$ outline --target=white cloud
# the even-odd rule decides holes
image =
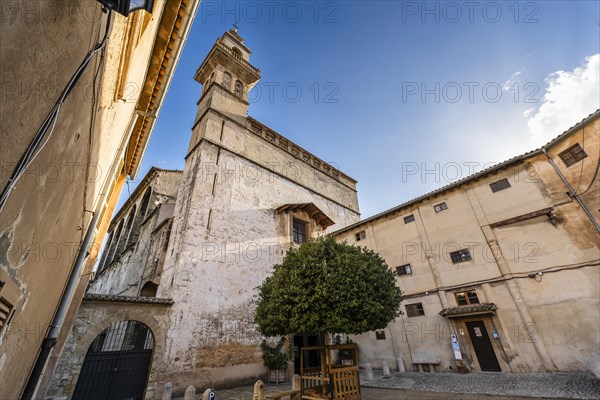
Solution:
[[[529,130],[531,143],[535,147],[539,147],[569,128],[600,107],[600,54],[596,54],[586,58],[584,64],[571,71],[559,71],[549,74],[545,80],[547,87],[541,105],[535,113],[530,109],[523,114],[528,119],[527,124]]]
[[[507,91],[510,90],[512,84],[516,82],[517,82],[517,78],[522,74],[522,70],[518,70],[512,74],[510,79],[505,82],[503,86],[502,85],[503,90]]]
[[[536,109],[533,107],[528,109],[523,112],[523,116],[527,118],[531,118],[530,117]]]

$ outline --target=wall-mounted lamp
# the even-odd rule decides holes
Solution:
[[[534,279],[538,282],[541,282],[542,278],[543,272],[536,272],[538,273],[529,274],[528,277]]]
[[[106,8],[107,8],[125,16],[126,18],[131,12],[142,9],[147,12],[151,13],[152,11],[154,0],[96,0],[99,2]]]

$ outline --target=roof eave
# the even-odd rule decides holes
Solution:
[[[408,201],[399,205],[341,229],[332,233],[332,235],[337,235],[359,227],[363,225],[399,211],[417,203],[438,195],[462,185],[493,173],[536,155],[543,154],[544,150],[555,145],[578,131],[584,126],[592,122],[600,116],[600,108],[587,117],[541,147],[539,148],[512,158],[455,182],[433,191]]]

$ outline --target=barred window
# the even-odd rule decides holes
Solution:
[[[298,219],[293,218],[293,239],[294,243],[299,244],[301,244],[307,241],[307,223]]]
[[[467,249],[463,249],[458,251],[452,252],[450,253],[451,259],[454,264],[468,261],[472,260],[472,258],[469,250]]]
[[[505,177],[504,179],[494,182],[490,184],[490,187],[494,193],[511,187],[511,186],[507,179]]]
[[[398,276],[408,275],[412,274],[412,269],[410,264],[406,264],[406,265],[399,266],[396,268],[396,272]]]
[[[415,218],[413,214],[412,214],[410,215],[409,215],[405,217],[404,218],[404,223],[407,224],[415,221]]]
[[[558,155],[566,166],[569,167],[589,156],[578,143],[558,154]]]

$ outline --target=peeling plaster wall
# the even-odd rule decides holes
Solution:
[[[153,15],[136,25],[140,31],[132,31],[132,21],[116,14],[102,64],[97,54],[61,109],[52,137],[13,191],[0,217],[0,267],[3,271],[2,279],[18,289],[19,298],[13,306],[16,311],[10,323],[0,334],[0,398],[18,398],[25,383],[63,291],[79,246],[102,191],[111,188],[104,185],[123,176],[114,177],[116,156],[120,146],[128,141],[129,126],[146,77],[165,2],[156,0]],[[45,0],[32,2],[3,3],[1,28],[2,46],[1,56],[3,97],[0,103],[2,144],[0,148],[1,170],[0,183],[4,189],[13,169],[84,56],[104,34],[106,17],[96,0],[75,0],[68,3]],[[99,71],[96,81],[97,103],[91,101],[95,70]],[[121,186],[117,184],[112,195],[117,196]]]
[[[253,308],[251,302],[254,290],[270,273],[273,265],[282,261],[286,250],[292,245],[289,214],[276,214],[275,209],[288,203],[313,203],[336,223],[327,232],[357,222],[357,212],[331,200],[335,198],[346,204],[356,204],[356,191],[338,183],[314,182],[312,191],[302,185],[318,173],[314,170],[295,180],[275,174],[267,166],[252,162],[247,159],[264,156],[263,149],[250,147],[257,139],[254,134],[236,124],[226,123],[222,142],[201,141],[187,157],[182,186],[176,204],[172,235],[158,297],[172,297],[175,302],[172,308],[172,324],[167,334],[167,349],[164,362],[172,367],[163,380],[173,382],[175,392],[182,392],[190,383],[199,387],[230,385],[236,382],[251,381],[264,371],[259,346],[261,338],[252,322]],[[293,163],[298,161],[264,142],[272,160],[280,156],[279,162]],[[225,147],[233,147],[233,137],[236,145],[245,151],[244,157]]]

